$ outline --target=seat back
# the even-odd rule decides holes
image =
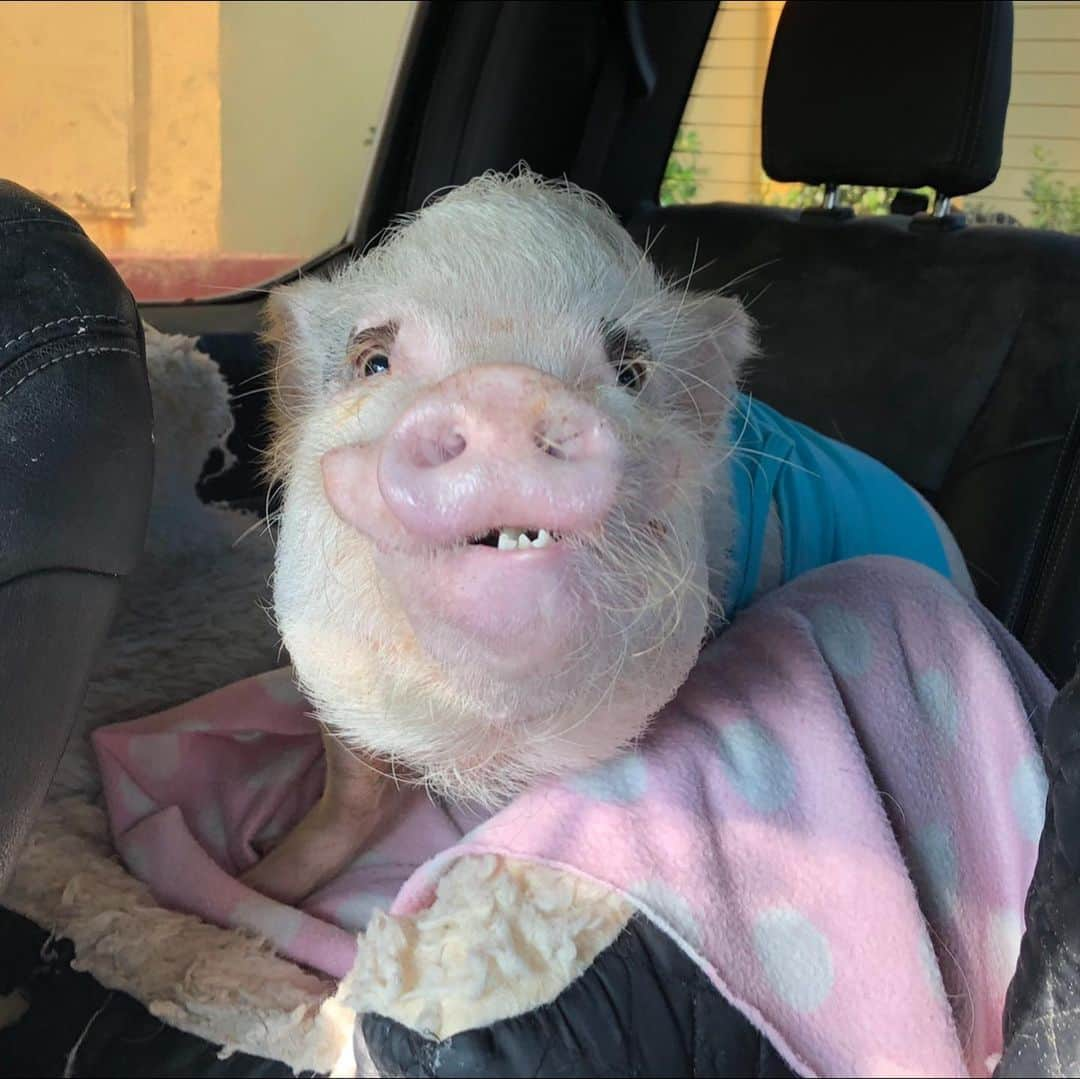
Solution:
[[[748,389],[784,412],[883,460],[927,496],[954,530],[983,602],[1008,625],[1060,685],[1074,671],[1080,634],[1080,310],[1080,238],[1021,228],[966,225],[941,199],[934,214],[858,218],[845,209],[796,211],[728,204],[653,209],[637,215],[630,228],[667,272],[692,276],[694,289],[726,288],[746,302],[760,329],[762,354],[748,375]],[[763,115],[763,162],[777,179],[827,184],[935,185],[940,195],[965,195],[992,181],[999,165],[1011,56],[1011,5],[994,2],[935,5],[934,27],[920,29],[917,51],[901,33],[891,49],[871,49],[887,27],[907,25],[913,4],[850,5],[789,0],[780,19],[767,79]],[[872,125],[865,98],[878,102]],[[849,63],[855,55],[871,55],[872,63]],[[908,114],[934,119],[920,127]]]

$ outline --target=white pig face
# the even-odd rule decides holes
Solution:
[[[684,680],[698,652],[707,618],[703,501],[741,360],[750,348],[750,323],[736,300],[689,294],[684,283],[665,283],[608,210],[576,189],[523,174],[482,177],[430,204],[331,280],[307,280],[280,290],[270,299],[270,338],[277,348],[273,471],[284,487],[274,586],[275,614],[303,686],[324,720],[346,741],[416,770],[442,793],[496,803],[532,780],[604,759],[637,737]]]

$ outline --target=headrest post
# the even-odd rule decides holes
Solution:
[[[947,216],[950,213],[951,197],[936,192],[934,205],[932,213],[933,217],[941,219]]]
[[[838,204],[838,185],[834,183],[828,183],[824,185],[824,195],[822,207],[826,210],[832,210],[836,208]]]

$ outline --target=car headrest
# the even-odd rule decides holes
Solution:
[[[787,0],[779,20],[769,62],[763,99],[762,148],[764,170],[774,181],[916,188],[928,185],[945,196],[968,194],[990,185],[1000,168],[1005,117],[1010,92],[1013,26],[1012,3],[1001,0],[941,0],[933,4],[887,0],[856,4],[846,0]]]

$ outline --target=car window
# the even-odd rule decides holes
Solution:
[[[989,188],[953,203],[976,223],[1016,224],[1080,234],[1080,1],[1021,0],[1013,5],[1015,24],[1012,89],[1006,124],[1002,166],[997,179]],[[659,198],[664,205],[726,201],[801,207],[820,204],[821,189],[798,184],[776,184],[761,169],[760,117],[762,93],[772,39],[783,4],[780,0],[744,0],[720,6],[668,163]],[[841,199],[861,213],[887,213],[895,191],[882,188],[842,187]]]
[[[391,75],[415,4],[270,0],[211,2],[76,2],[0,3],[0,68],[4,73],[4,108],[0,112],[0,175],[40,193],[74,215],[122,273],[138,300],[209,298],[266,281],[320,254],[345,238],[354,216]]]

